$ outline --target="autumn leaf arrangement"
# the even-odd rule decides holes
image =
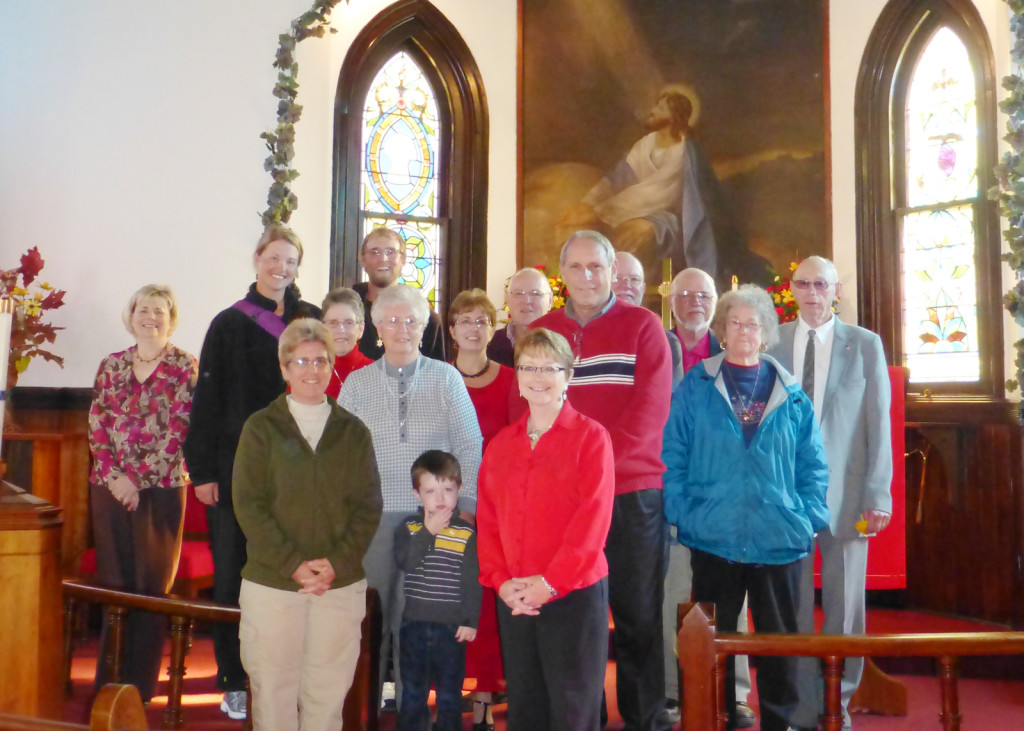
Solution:
[[[50,284],[38,278],[45,263],[36,246],[21,256],[19,267],[0,271],[0,298],[11,301],[13,313],[9,363],[6,383],[8,388],[13,387],[21,373],[25,371],[33,358],[38,357],[63,367],[64,359],[46,348],[55,342],[57,332],[65,328],[55,326],[43,319],[48,312],[64,306],[65,290],[56,289]]]

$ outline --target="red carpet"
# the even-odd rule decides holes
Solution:
[[[1004,679],[983,680],[966,678],[959,682],[960,705],[964,729],[981,731],[1024,730],[1024,657],[1007,658],[976,658],[973,663],[981,674],[991,676],[1000,673]],[[207,636],[197,633],[187,663],[184,704],[185,729],[216,731],[240,728],[240,722],[231,721],[219,711],[220,695],[215,689],[212,646]],[[900,672],[898,677],[908,686],[908,716],[900,718],[855,714],[854,727],[859,731],[911,731],[938,729],[939,691],[937,679],[921,674],[910,675]],[[980,623],[896,610],[868,610],[868,633],[953,632],[998,630],[1003,628]],[[64,706],[64,720],[87,723],[98,641],[92,636],[85,646],[76,651],[72,671],[74,691]],[[614,680],[615,664],[609,663],[606,679],[610,714],[609,729],[621,729],[623,725],[615,706]],[[151,729],[160,728],[166,697],[157,695],[147,711]],[[496,730],[504,731],[506,705],[495,708]],[[394,715],[382,714],[381,728],[388,731],[394,728]],[[931,661],[923,658],[914,672],[933,673]],[[878,664],[891,673],[894,660],[882,658]],[[471,729],[471,715],[465,714],[464,729]],[[157,692],[165,692],[166,673]],[[749,701],[757,708],[756,690]],[[965,677],[968,662],[965,658]]]

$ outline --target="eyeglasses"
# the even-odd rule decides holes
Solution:
[[[365,249],[364,253],[378,258],[381,257],[392,258],[404,253],[394,248],[390,248],[390,247],[382,249],[374,246],[373,248]]]
[[[382,322],[383,327],[390,330],[397,330],[401,328],[408,330],[415,330],[425,326],[414,317],[401,318],[395,317],[389,318],[384,318]]]
[[[727,327],[732,330],[737,331],[752,332],[757,333],[761,328],[760,323],[754,321],[742,322],[735,320],[727,320]]]
[[[305,368],[312,366],[319,370],[327,367],[329,363],[328,359],[323,357],[309,358],[301,357],[290,361],[291,364],[300,368]]]
[[[481,329],[490,326],[491,324],[490,320],[486,318],[471,319],[467,318],[461,318],[455,321],[455,327],[467,328],[471,327]]]
[[[339,320],[335,319],[325,320],[325,325],[330,329],[352,330],[356,326],[363,323],[351,319]]]
[[[509,290],[509,296],[513,298],[524,299],[539,299],[550,296],[551,292],[544,292],[537,290]]]
[[[543,366],[517,365],[516,368],[520,373],[531,374],[537,373],[548,376],[552,376],[567,369],[561,366]]]
[[[627,283],[632,286],[636,287],[644,284],[644,277],[634,275],[632,276],[618,276],[613,279],[613,283]]]
[[[813,287],[817,292],[824,292],[835,283],[829,282],[825,280],[807,280],[799,279],[797,280],[792,280],[791,284],[794,289],[805,291],[809,290]]]
[[[706,304],[714,299],[714,295],[701,291],[682,290],[669,296],[672,298],[678,298],[682,299],[691,298],[695,299],[700,304]]]

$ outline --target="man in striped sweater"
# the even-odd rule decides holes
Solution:
[[[606,237],[594,231],[578,231],[569,238],[561,252],[560,271],[571,295],[564,309],[553,311],[533,323],[531,327],[544,327],[564,335],[574,349],[575,365],[567,396],[576,410],[602,424],[611,435],[615,462],[615,493],[612,522],[605,549],[609,567],[609,601],[615,625],[614,644],[617,667],[617,703],[627,731],[650,731],[669,727],[658,717],[665,698],[663,648],[661,638],[663,586],[667,542],[662,499],[662,433],[669,413],[672,369],[670,350],[660,320],[652,312],[617,299],[610,288],[616,270],[614,249]]]
[[[405,572],[404,586],[405,600],[399,642],[401,676],[403,690],[398,729],[425,729],[429,724],[428,696],[432,684],[436,690],[437,719],[435,727],[439,731],[461,731],[461,692],[465,674],[465,643],[475,639],[482,598],[474,527],[457,516],[459,490],[462,484],[460,464],[452,454],[438,450],[427,450],[415,461],[411,469],[413,488],[423,510],[405,519],[396,529],[394,541],[395,559],[399,569]]]

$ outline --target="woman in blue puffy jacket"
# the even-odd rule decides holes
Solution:
[[[763,351],[777,340],[778,320],[769,294],[754,285],[747,285],[722,295],[711,327],[725,351],[691,369],[674,393],[663,445],[665,514],[668,522],[677,526],[679,541],[691,549],[693,600],[716,603],[717,627],[722,632],[736,632],[738,616],[746,594],[757,632],[795,633],[800,563],[812,547],[814,533],[828,526],[829,514],[825,499],[829,469],[812,404],[794,377]],[[764,731],[786,731],[797,700],[795,680],[796,657],[759,658],[757,682]],[[729,728],[735,728],[734,660],[729,658],[725,683]]]

